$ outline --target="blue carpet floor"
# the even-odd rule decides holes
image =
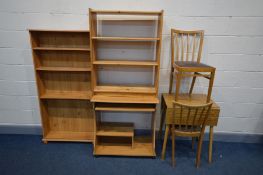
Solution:
[[[263,174],[263,144],[228,143],[220,142],[214,142],[213,164],[208,164],[207,148],[208,143],[204,141],[201,166],[199,169],[195,168],[195,150],[191,151],[191,145],[190,141],[184,141],[180,140],[176,142],[177,150],[176,156],[177,166],[174,168],[171,167],[171,144],[168,143],[166,161],[160,161],[161,141],[157,142],[157,152],[158,156],[155,158],[107,157],[92,157],[92,145],[83,143],[67,143],[51,142],[47,144],[42,144],[40,136],[26,135],[0,135],[0,175],[24,175],[58,175],[62,174],[75,175],[91,175],[95,174],[104,175],[108,175],[112,174],[117,175],[141,175],[139,174],[148,175],[178,175],[199,174],[220,175],[237,174],[242,175]]]

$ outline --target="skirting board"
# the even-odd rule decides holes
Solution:
[[[214,141],[229,142],[233,142],[252,143],[263,143],[263,134],[258,134],[238,133],[234,133],[218,132],[214,132]],[[42,135],[42,130],[41,125],[22,125],[4,124],[0,124],[0,134],[23,134],[38,135]],[[145,133],[149,133],[149,130],[145,130],[139,129],[141,130],[136,130],[135,133],[139,135]],[[205,134],[205,139],[203,140],[208,140],[208,133]],[[183,139],[185,138],[180,138]]]
[[[0,134],[23,134],[38,135],[42,135],[42,129],[41,125],[22,125],[6,124],[0,124]]]

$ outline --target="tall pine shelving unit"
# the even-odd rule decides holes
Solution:
[[[31,41],[32,52],[34,64],[36,81],[37,85],[43,132],[43,140],[46,144],[49,141],[68,141],[93,142],[94,136],[94,117],[92,107],[90,100],[92,96],[91,84],[91,75],[92,67],[90,55],[90,36],[89,31],[40,30],[29,30]]]
[[[160,57],[162,37],[163,11],[143,12],[145,11],[111,11],[97,10],[89,9],[90,31],[90,39],[93,69],[92,84],[93,96],[91,100],[94,104],[95,117],[94,148],[94,155],[106,155],[129,156],[155,156],[155,118],[156,106],[159,102],[158,97],[159,69],[160,69]],[[128,84],[108,83],[102,83],[100,80],[100,76],[99,71],[108,68],[106,67],[124,68],[131,69],[144,68],[152,70],[152,84],[133,84],[132,79]],[[118,43],[124,44],[128,47],[132,45],[140,45],[153,46],[153,58],[149,59],[143,59],[133,60],[122,58],[124,59],[116,59],[112,58],[104,59],[100,59],[101,51],[98,47],[100,43],[111,45],[111,44]],[[133,123],[115,122],[104,122],[100,113],[105,111],[124,112],[142,112],[151,113],[151,134],[147,136],[135,134]],[[124,23],[123,25],[125,28],[125,23],[134,24],[134,27],[140,27],[140,24],[148,23],[150,21],[154,26],[151,35],[141,36],[139,32],[129,33],[124,30],[116,35],[112,36],[108,35],[104,35],[99,31],[104,31],[103,26],[99,29],[100,22],[104,20],[111,22],[116,20],[119,24]]]

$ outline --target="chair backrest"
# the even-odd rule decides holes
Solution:
[[[181,129],[194,130],[195,126],[205,126],[211,111],[211,108],[213,103],[212,102],[201,105],[188,105],[174,101],[173,104],[173,111],[170,120],[166,121],[167,124],[174,124],[178,126],[180,130]]]
[[[204,35],[204,31],[202,30],[190,31],[185,31],[181,30],[171,29],[171,62],[173,66],[174,61],[192,61],[200,63],[202,52]]]

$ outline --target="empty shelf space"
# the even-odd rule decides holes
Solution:
[[[95,110],[98,111],[128,111],[133,112],[131,111],[138,112],[154,112],[155,110],[155,105],[153,104],[124,104],[106,103],[96,103]]]
[[[91,66],[90,52],[76,51],[70,51],[46,50],[42,50],[34,53],[35,57],[34,60],[38,63],[36,69],[38,68],[42,68],[43,67],[45,69],[50,67],[51,68],[77,68],[90,68]]]
[[[65,131],[49,131],[45,137],[41,140],[46,141],[61,141],[84,142],[92,142],[94,138],[94,133],[92,132],[83,132]]]
[[[44,139],[48,140],[59,141],[69,141],[73,140],[77,141],[84,140],[94,140],[94,115],[92,109],[92,105],[89,100],[82,100],[60,99],[46,99],[40,101],[41,107],[45,112],[42,114],[44,118],[43,123],[44,135]]]
[[[37,31],[30,31],[31,39],[31,41],[33,49],[44,48],[48,49],[52,48],[60,48],[68,50],[70,49],[77,48],[84,49],[89,48],[89,32],[77,31],[72,31],[68,32],[64,31]]]
[[[56,91],[46,90],[46,92],[44,94],[40,95],[40,98],[43,99],[90,99],[92,95],[92,92],[90,91]]]
[[[158,64],[157,62],[153,61],[126,61],[114,60],[110,61],[104,60],[96,60],[98,61],[94,61],[93,64],[98,65],[106,65],[121,66],[121,65],[126,66],[157,66]]]
[[[36,69],[36,70],[41,71],[69,71],[78,72],[82,72],[91,71],[91,68],[89,67],[85,68],[69,67],[52,67],[42,66],[37,68]]]
[[[91,73],[89,72],[70,72],[54,71],[56,72],[48,71],[38,71],[37,76],[39,80],[43,83],[43,89],[40,94],[40,98],[47,99],[90,99],[92,94],[90,84],[90,79]]]
[[[112,156],[110,155],[123,156],[156,156],[155,151],[153,148],[153,145],[151,137],[139,136],[135,136],[134,139],[134,143],[132,147],[131,146],[119,143],[104,143],[102,142],[96,145],[94,151],[94,155],[107,155]]]
[[[34,47],[33,50],[47,50],[62,51],[90,51],[90,48],[77,48],[69,47],[71,48],[57,47]]]
[[[93,40],[109,41],[157,41],[161,39],[158,38],[150,38],[134,37],[92,37]]]
[[[144,87],[122,86],[97,86],[94,88],[94,92],[111,92],[128,93],[141,93],[152,94],[156,92],[155,88],[153,87]]]
[[[101,122],[99,125],[98,131],[96,133],[97,136],[107,136],[124,137],[133,137],[134,135],[134,124],[132,123],[126,123],[108,122]]]
[[[121,94],[96,94],[98,95],[93,95],[91,101],[93,102],[97,102],[114,103],[131,103],[144,104],[146,103],[155,104],[159,103],[159,98],[154,95],[145,95]]]

